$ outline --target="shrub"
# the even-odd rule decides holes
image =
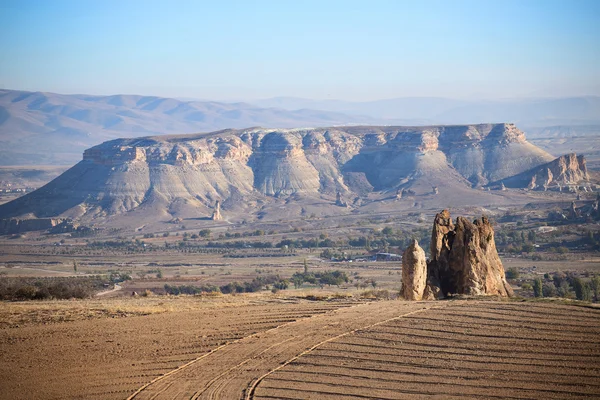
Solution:
[[[518,279],[520,275],[518,269],[515,267],[511,267],[506,270],[506,279]]]
[[[89,297],[96,292],[102,290],[109,281],[99,276],[91,277],[64,277],[42,278],[32,278],[16,277],[10,278],[6,277],[0,278],[0,300],[30,300],[84,298]]]
[[[198,294],[207,293],[218,292],[219,288],[213,285],[200,285],[202,286],[186,285],[172,286],[168,284],[165,284],[164,287],[166,293],[172,295],[178,295],[183,294],[194,295]]]
[[[525,291],[529,291],[533,290],[533,286],[531,284],[527,283],[524,283],[521,285],[521,289]]]
[[[365,291],[360,294],[360,297],[366,299],[381,299],[388,300],[392,298],[392,297],[391,293],[387,290],[373,290],[375,289],[371,290]]]

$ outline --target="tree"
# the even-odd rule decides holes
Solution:
[[[591,301],[592,295],[592,291],[589,284],[581,279],[577,277],[573,279],[573,286],[576,296],[577,300],[587,301]]]
[[[161,269],[158,269],[157,274],[156,272],[156,277],[160,279],[163,278],[163,274]]]
[[[536,297],[543,297],[543,286],[541,278],[536,278],[533,285],[534,295]]]
[[[74,272],[77,272],[78,266],[76,261],[73,261],[73,268]]]
[[[591,280],[590,284],[594,295],[594,299],[597,303],[600,299],[599,300],[600,291],[600,275],[595,275]]]
[[[302,277],[298,276],[293,276],[291,280],[294,285],[295,288],[297,289],[301,287],[304,282],[304,280]]]
[[[551,283],[544,283],[542,293],[543,291],[543,297],[556,297],[557,295],[557,291],[555,286]]]
[[[387,236],[391,236],[393,233],[393,229],[391,227],[387,226],[382,230],[382,234]]]
[[[557,289],[558,295],[564,298],[565,298],[569,297],[570,293],[570,286],[568,282],[568,281],[565,280],[561,282],[559,287]]]
[[[211,232],[210,229],[203,229],[199,231],[198,235],[203,238],[207,238],[211,236]]]

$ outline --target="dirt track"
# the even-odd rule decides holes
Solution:
[[[327,399],[482,398],[555,399],[600,397],[600,309],[540,303],[517,303],[466,301],[416,303],[392,301],[366,304],[314,303],[243,306],[197,312],[184,312],[114,320],[67,323],[57,326],[36,326],[2,331],[0,344],[1,358],[9,360],[1,367],[3,383],[12,375],[2,398],[53,398],[216,399]],[[106,342],[112,336],[122,347]],[[44,369],[44,373],[26,364],[35,364]],[[89,340],[102,341],[94,346]]]

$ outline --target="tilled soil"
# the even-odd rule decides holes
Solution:
[[[482,301],[430,302],[383,301],[364,304],[317,302],[312,303],[253,305],[115,319],[71,322],[53,325],[0,330],[1,386],[0,397],[8,399],[118,399],[264,399],[417,399],[426,398],[571,399],[600,397],[600,310],[559,304]]]
[[[252,397],[259,399],[363,399],[367,398],[398,399],[434,398],[445,399],[483,398],[490,399],[571,399],[600,397],[600,310],[538,303],[508,303],[468,302],[451,304],[443,308],[430,309],[366,329],[327,343],[264,378],[257,387]]]
[[[141,386],[219,347],[243,338],[298,320],[356,304],[348,302],[304,302],[297,303],[278,303],[253,305],[245,303],[196,311],[173,312],[161,314],[120,318],[109,318],[44,325],[37,324],[16,328],[0,329],[0,399],[125,399]]]

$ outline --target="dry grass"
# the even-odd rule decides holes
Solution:
[[[193,311],[210,308],[218,308],[229,307],[258,302],[264,302],[268,299],[275,300],[283,296],[244,294],[235,296],[219,295],[185,296],[158,296],[76,300],[27,301],[21,302],[5,302],[0,309],[0,328],[17,327],[33,324],[46,324],[70,321],[87,320],[99,318],[117,318],[164,313]]]

